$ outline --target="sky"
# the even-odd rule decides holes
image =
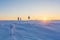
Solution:
[[[44,18],[45,17],[48,19],[60,19],[60,0],[0,0],[0,20],[8,20],[13,19],[11,20],[16,19],[18,18],[16,17],[21,17],[23,19],[27,19],[27,16],[31,16],[31,19],[36,19],[37,20],[38,19],[39,20]]]

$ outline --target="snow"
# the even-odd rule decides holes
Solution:
[[[0,21],[0,40],[60,40],[60,21],[56,20],[58,21],[52,21],[48,22],[45,24],[44,24],[40,21],[34,20],[36,21]],[[11,28],[11,26],[12,26],[12,27]]]

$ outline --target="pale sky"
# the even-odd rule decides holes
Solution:
[[[32,16],[36,17],[36,19],[39,17],[57,17],[55,18],[60,17],[60,0],[0,0],[0,20],[2,17],[6,17],[4,18],[9,17],[16,17],[21,16],[19,17],[26,16]]]

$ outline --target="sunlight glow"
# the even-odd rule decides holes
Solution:
[[[48,19],[44,17],[43,20],[46,21]]]
[[[41,22],[43,24],[41,25],[46,25],[48,23],[48,19],[45,17],[44,17]]]

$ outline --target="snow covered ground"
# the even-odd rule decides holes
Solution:
[[[60,40],[60,21],[51,21],[47,22],[44,24],[43,22],[39,21],[0,21],[0,40]]]

